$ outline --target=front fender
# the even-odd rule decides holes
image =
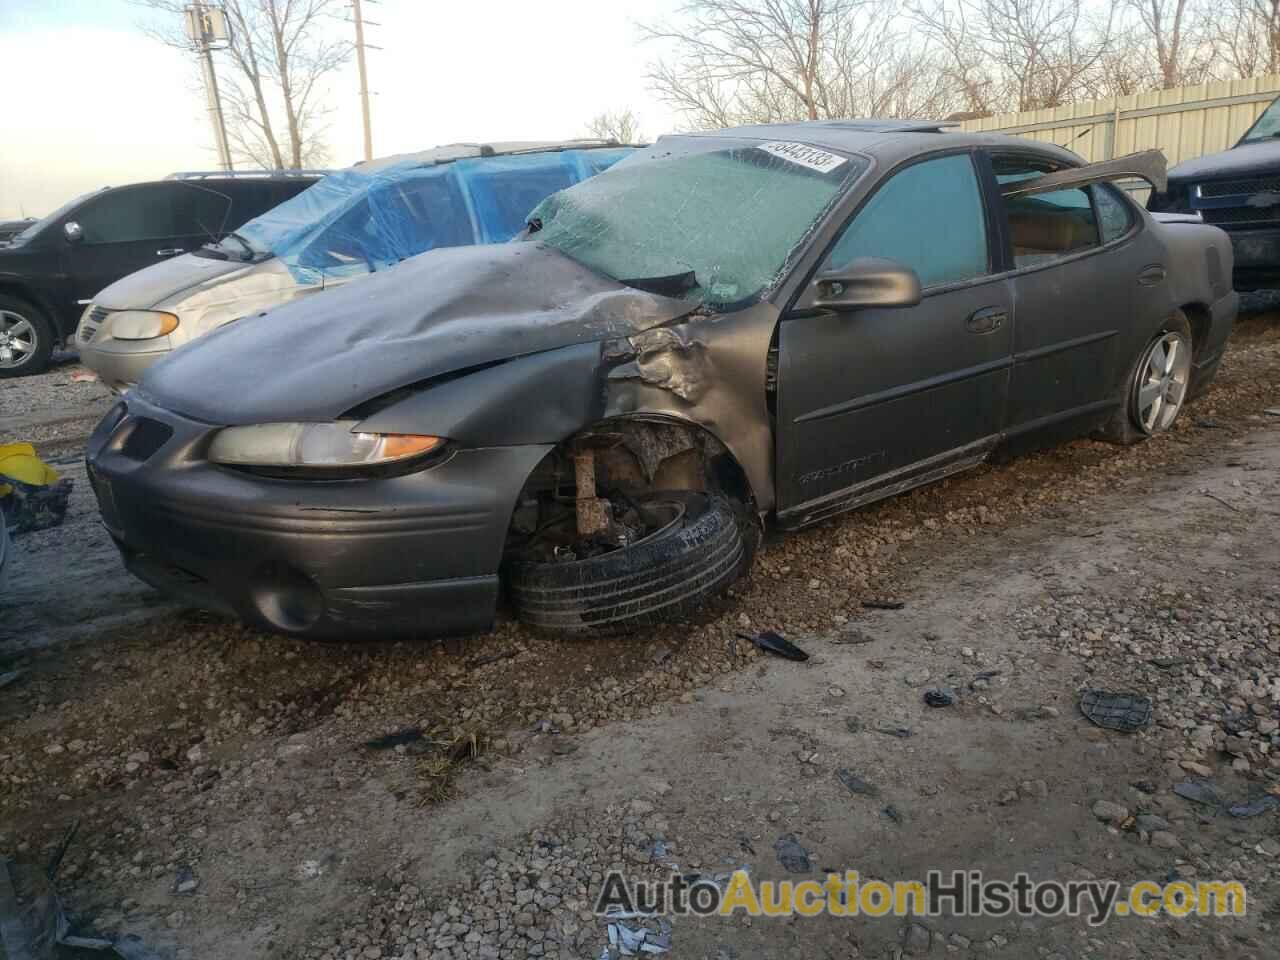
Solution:
[[[773,432],[767,405],[767,355],[779,313],[770,304],[758,304],[729,315],[696,316],[622,339],[577,344],[528,355],[443,378],[414,389],[363,419],[358,429],[371,432],[432,434],[446,437],[466,447],[559,443],[585,428],[606,419],[649,418],[684,421],[704,428],[734,456],[746,475],[759,511],[768,512],[774,505]]]

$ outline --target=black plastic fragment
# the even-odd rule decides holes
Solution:
[[[861,601],[861,607],[871,609],[896,610],[902,609],[905,605],[904,601],[889,599],[870,599]]]
[[[849,791],[855,794],[874,798],[880,795],[879,788],[858,776],[850,770],[842,768],[836,770],[836,776]]]
[[[1190,779],[1177,784],[1173,788],[1174,793],[1188,800],[1207,806],[1220,807],[1224,806],[1224,801],[1217,789],[1211,782],[1201,779]]]
[[[1119,693],[1088,688],[1082,693],[1079,706],[1082,714],[1097,726],[1123,732],[1132,732],[1145,728],[1150,723],[1152,712],[1152,700],[1148,697],[1127,693]]]
[[[811,871],[812,867],[808,852],[797,840],[794,834],[788,834],[779,838],[774,845],[775,852],[780,863],[789,873],[807,873]]]
[[[927,689],[924,693],[924,701],[926,705],[937,708],[953,706],[957,699],[954,689],[947,687],[934,687]]]
[[[805,661],[809,659],[809,654],[788,641],[779,634],[773,631],[763,631],[754,635],[739,633],[738,636],[751,642],[761,649],[792,661]]]

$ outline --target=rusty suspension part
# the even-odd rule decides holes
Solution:
[[[576,492],[576,518],[578,535],[588,537],[608,530],[611,524],[609,504],[607,500],[596,496],[595,456],[593,449],[585,448],[575,452],[574,457]]]

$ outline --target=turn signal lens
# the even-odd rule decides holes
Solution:
[[[323,468],[372,466],[397,462],[426,454],[440,447],[446,442],[444,438],[426,435],[382,434],[355,431],[356,420],[321,423],[275,423],[230,427],[220,431],[213,437],[208,456],[211,461],[229,465],[265,467]]]
[[[112,338],[120,340],[145,340],[167,335],[179,326],[179,319],[175,314],[158,311],[127,310],[113,313],[108,318],[109,334]]]

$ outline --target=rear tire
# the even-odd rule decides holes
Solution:
[[[9,295],[0,295],[0,378],[9,378],[41,373],[47,368],[56,337],[52,325],[42,312],[26,301]]]
[[[639,542],[599,556],[566,562],[514,561],[507,566],[507,581],[518,618],[531,626],[567,633],[618,633],[679,618],[702,608],[739,578],[750,566],[755,543],[753,529],[729,501],[718,495],[684,491],[656,491],[635,499],[645,505],[667,504],[679,507],[679,518]]]
[[[1171,428],[1188,398],[1192,372],[1193,340],[1189,320],[1179,311],[1167,319],[1137,357],[1126,377],[1119,405],[1100,432],[1101,438],[1122,445],[1133,445]]]

